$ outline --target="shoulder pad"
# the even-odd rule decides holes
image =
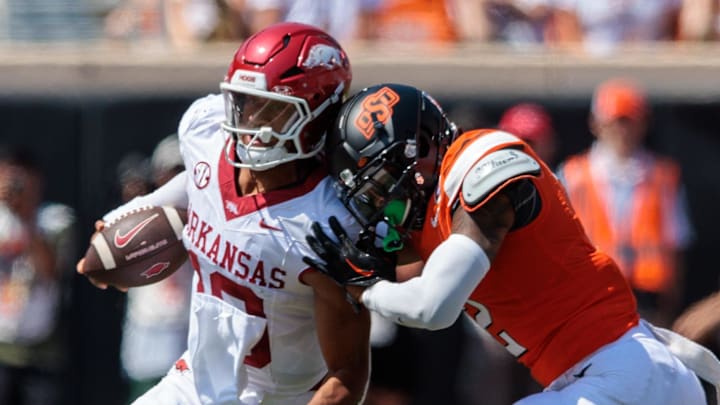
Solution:
[[[216,94],[212,94],[196,100],[190,105],[181,118],[178,130],[178,135],[181,140],[190,134],[196,134],[201,131],[207,131],[214,136],[213,131],[220,128],[220,125],[225,118],[224,101],[222,95]]]
[[[466,205],[470,206],[474,206],[482,201],[486,198],[501,185],[510,180],[519,176],[529,174],[536,176],[540,174],[540,164],[531,156],[521,151],[513,149],[502,149],[488,154],[474,164],[468,172],[463,181],[462,190],[462,197]]]

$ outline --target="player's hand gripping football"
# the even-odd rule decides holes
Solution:
[[[389,254],[374,248],[371,243],[363,244],[362,248],[355,244],[350,238],[337,219],[331,216],[329,220],[329,224],[338,241],[331,239],[322,229],[319,223],[315,222],[312,226],[313,235],[308,235],[306,239],[309,245],[322,261],[307,256],[303,258],[304,262],[327,275],[344,287],[352,286],[367,287],[383,279],[395,280],[396,254]],[[354,304],[358,303],[350,301]]]
[[[96,287],[104,290],[108,288],[108,284],[97,280],[90,276],[85,273],[85,258],[81,258],[76,265],[76,269],[77,273],[86,276],[89,281]],[[97,220],[94,225],[95,229],[95,232],[91,238],[97,236],[97,234],[103,230],[105,226],[104,222],[101,220]],[[127,292],[128,288],[118,287],[116,286],[114,287],[123,292]]]

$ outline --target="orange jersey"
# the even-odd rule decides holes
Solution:
[[[541,165],[540,175],[524,175],[506,180],[498,189],[519,178],[531,178],[540,196],[542,207],[537,217],[527,225],[508,233],[487,274],[474,290],[465,306],[465,311],[530,369],[533,377],[545,387],[569,368],[604,345],[613,341],[639,322],[635,299],[624,277],[613,260],[590,243],[561,185],[552,172],[525,143],[508,133],[492,130],[474,130],[461,135],[450,147],[442,163],[438,188],[428,208],[424,227],[419,235],[413,235],[412,242],[425,261],[435,247],[451,235],[452,207],[459,203],[464,205],[460,192],[464,178],[473,165],[489,153],[506,148],[519,149],[536,159]],[[478,206],[494,195],[495,191]]]

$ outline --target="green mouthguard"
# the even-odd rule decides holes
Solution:
[[[397,200],[391,200],[386,206],[383,213],[389,225],[387,232],[383,240],[383,249],[387,252],[392,252],[400,250],[403,248],[402,237],[395,227],[400,225],[406,210],[406,205],[405,201]]]

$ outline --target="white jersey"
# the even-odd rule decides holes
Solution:
[[[359,226],[337,198],[330,179],[322,172],[313,173],[304,183],[293,187],[250,196],[237,196],[235,169],[226,159],[225,148],[230,140],[220,126],[225,117],[222,96],[212,95],[194,102],[180,123],[179,138],[187,173],[188,219],[183,238],[195,271],[188,349],[185,359],[195,381],[196,388],[202,402],[221,403],[225,401],[260,402],[265,394],[291,395],[305,393],[318,384],[327,372],[315,331],[312,288],[302,282],[301,275],[310,268],[301,260],[304,255],[315,256],[304,240],[314,220],[326,224],[329,216],[335,215],[352,236],[358,234]]]

